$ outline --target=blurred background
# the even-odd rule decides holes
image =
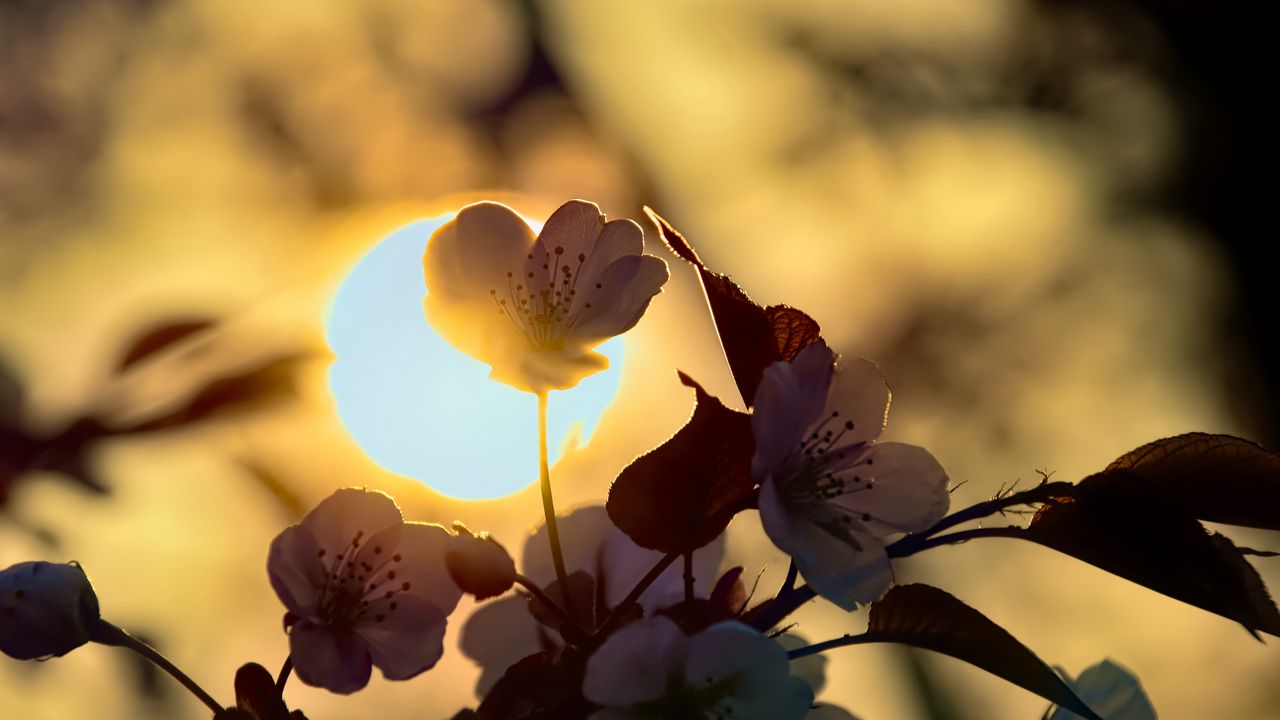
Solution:
[[[491,196],[541,218],[568,197],[594,199],[612,216],[639,218],[648,203],[683,230],[713,268],[731,274],[761,303],[791,303],[814,315],[838,351],[879,361],[896,393],[887,437],[928,446],[960,484],[952,502],[966,506],[1040,470],[1074,481],[1145,441],[1190,430],[1234,433],[1280,448],[1272,270],[1261,258],[1271,219],[1262,199],[1274,143],[1262,109],[1263,31],[1243,2],[1207,4],[1170,0],[658,0],[640,1],[358,0],[336,3],[227,0],[4,0],[0,15],[0,567],[26,559],[80,560],[95,581],[106,617],[147,637],[218,697],[230,700],[233,669],[249,659],[277,668],[288,649],[263,565],[270,538],[336,487],[357,484],[390,491],[410,518],[488,528],[516,552],[539,515],[536,490],[488,502],[456,502],[374,465],[343,430],[327,387],[326,308],[347,269],[391,229]],[[990,539],[906,560],[898,579],[938,584],[999,622],[1041,656],[1073,673],[1108,656],[1138,672],[1163,718],[1266,718],[1280,714],[1280,655],[1230,623],[1037,547]],[[601,501],[616,471],[677,429],[692,403],[674,377],[677,366],[737,402],[689,267],[671,260],[674,279],[627,341],[620,392],[589,444],[568,454],[553,472],[562,509]],[[824,698],[871,720],[1028,720],[1041,716],[1043,701],[947,657],[859,646],[830,654]],[[0,716],[28,720],[201,718],[196,701],[112,649],[92,646],[45,664],[0,661]],[[452,618],[445,661],[421,678],[340,698],[292,683],[286,697],[314,718],[446,718],[474,701],[477,668],[457,651],[458,629],[474,607],[465,602]],[[730,528],[727,557],[773,591],[786,565],[747,513]],[[795,617],[811,640],[863,629],[866,615],[811,605]],[[1276,548],[1275,536],[1231,530],[1240,544]],[[1280,585],[1280,560],[1257,560],[1264,579]]]

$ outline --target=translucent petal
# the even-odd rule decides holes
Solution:
[[[351,547],[356,537],[366,538],[402,522],[402,514],[391,497],[380,492],[357,488],[346,488],[338,490],[323,500],[301,520],[300,527],[309,531],[320,548],[326,550],[326,559]]]
[[[371,675],[372,662],[364,641],[351,631],[341,631],[303,621],[294,625],[290,633],[290,655],[293,660],[295,672],[299,679],[306,684],[324,688],[339,694],[350,694],[365,687]]]
[[[927,451],[917,446],[899,443],[874,443],[866,447],[862,457],[863,463],[857,467],[857,476],[863,481],[842,495],[836,497],[831,502],[854,515],[873,533],[879,536],[920,531],[929,527],[945,515],[949,506],[948,477],[938,461]]]
[[[405,593],[423,598],[447,615],[454,610],[461,596],[461,592],[452,581],[446,569],[444,557],[450,533],[439,525],[420,523],[405,523],[400,535],[400,543],[396,550],[403,558],[396,580]]]
[[[633,327],[643,315],[650,302],[669,278],[669,272],[665,261],[655,257],[642,255],[629,255],[616,260],[602,270],[593,283],[584,289],[580,283],[569,315],[574,319],[568,330],[577,342],[592,345],[601,340],[620,334]]]
[[[326,558],[319,555],[321,548],[310,531],[300,526],[290,526],[283,531],[272,541],[268,555],[267,569],[270,582],[278,597],[289,611],[303,617],[313,617],[315,606],[326,575]]]
[[[802,350],[792,362],[776,362],[765,369],[753,400],[752,425],[756,446],[753,462],[753,473],[758,480],[779,472],[789,464],[800,462],[800,443],[824,415],[827,395],[833,371],[834,353],[823,343],[819,342]]]
[[[446,628],[446,613],[422,597],[402,594],[392,600],[369,606],[374,621],[358,626],[357,632],[367,645],[373,663],[388,680],[407,680],[434,666],[443,654],[442,643]],[[394,602],[394,608],[388,606]]]
[[[523,219],[511,209],[498,203],[482,202],[463,207],[454,219],[437,229],[429,240],[423,257],[424,273],[428,294],[450,302],[470,302],[476,300],[487,300],[491,289],[502,291],[507,287],[508,274],[519,270],[534,241],[533,231]]]

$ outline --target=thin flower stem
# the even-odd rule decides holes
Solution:
[[[771,601],[767,601],[750,610],[741,617],[742,621],[762,632],[766,631],[775,626],[797,609],[817,596],[816,591],[806,584],[781,593]]]
[[[906,557],[930,549],[941,546],[966,542],[973,539],[988,537],[1022,537],[1025,533],[1024,529],[1019,527],[994,527],[992,528],[977,528],[950,533],[927,538],[917,538],[915,542],[907,544],[894,543],[886,547],[886,552],[891,558]]]
[[[605,637],[612,631],[625,615],[627,609],[637,601],[640,596],[681,554],[672,552],[666,555],[642,578],[623,601],[609,615],[604,624],[596,634],[597,637]]]
[[[556,577],[563,591],[564,607],[571,616],[576,616],[572,598],[568,588],[567,574],[560,541],[549,470],[547,433],[548,403],[548,391],[542,391],[537,394],[538,402],[538,428],[540,459],[540,484],[545,518]]]
[[[847,635],[830,640],[798,648],[788,652],[788,660],[794,660],[840,647],[872,642],[876,639],[870,632],[856,635]]]
[[[683,576],[685,600],[691,603],[694,599],[694,587],[693,558],[693,552],[684,553],[684,571]]]
[[[135,652],[168,673],[213,711],[215,715],[224,712],[224,708],[210,695],[193,680],[155,649],[121,629],[104,620],[100,620],[91,632],[91,639],[101,644],[126,648]]]
[[[294,666],[291,655],[286,658],[276,679],[276,688],[277,692],[282,694],[285,687],[292,673]]]
[[[571,614],[557,603],[539,587],[536,582],[524,575],[516,574],[515,581],[526,589],[532,596],[556,615],[561,622],[580,632],[583,637],[590,635]],[[568,586],[562,585],[562,597],[567,597],[569,590]]]
[[[886,547],[890,557],[904,557],[938,545],[929,538],[945,530],[970,521],[980,519],[1019,505],[1042,503],[1058,495],[1069,493],[1074,484],[1063,482],[1044,482],[1034,488],[976,504],[945,517],[926,530],[909,535]]]

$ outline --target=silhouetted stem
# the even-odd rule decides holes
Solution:
[[[91,632],[91,639],[101,644],[126,648],[140,655],[169,674],[217,714],[224,712],[224,708],[193,680],[155,649],[121,629],[101,619]]]
[[[791,559],[786,577],[778,593],[779,596],[790,591],[794,588],[798,575],[798,568],[793,558]]]
[[[909,535],[887,546],[886,549],[890,557],[906,557],[922,550],[956,541],[938,543],[931,538],[938,533],[969,521],[980,519],[1019,505],[1043,503],[1056,496],[1069,493],[1075,485],[1064,482],[1044,482],[1034,488],[976,504],[945,517],[923,532]]]
[[[832,649],[845,646],[873,642],[875,638],[869,633],[864,633],[857,635],[847,635],[830,640],[798,648],[788,652],[788,659],[793,660],[805,657]]]
[[[597,633],[597,637],[603,637],[609,634],[625,615],[625,611],[632,605],[636,603],[641,594],[679,557],[680,553],[670,553],[665,556],[643,577],[626,597],[611,613],[603,625]]]
[[[683,575],[685,599],[688,603],[694,601],[694,587],[693,558],[693,552],[684,553],[684,571]]]
[[[928,538],[915,538],[915,542],[899,547],[899,543],[892,544],[885,549],[890,558],[905,557],[929,549],[946,545],[961,543],[974,539],[988,537],[1022,537],[1025,532],[1023,528],[1017,527],[997,527],[993,528],[978,528],[951,533]]]
[[[286,658],[276,679],[276,691],[282,694],[285,687],[292,673],[294,667],[291,655]]]
[[[560,542],[549,471],[547,432],[548,400],[548,391],[538,392],[538,428],[540,459],[540,484],[545,518],[553,563],[557,579],[563,592],[564,607],[572,617],[576,615],[567,580],[567,574]]]
[[[514,581],[522,586],[539,602],[550,610],[560,621],[579,633],[581,639],[590,635],[581,625],[578,621],[541,589],[532,579],[517,573]],[[567,597],[570,591],[567,585],[561,585],[562,597]]]

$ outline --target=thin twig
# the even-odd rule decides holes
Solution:
[[[625,615],[630,606],[636,603],[640,596],[681,554],[672,552],[666,555],[643,577],[626,597],[610,614],[603,625],[596,633],[596,637],[605,637],[612,631]]]
[[[537,394],[538,402],[538,430],[540,457],[540,483],[545,519],[553,562],[557,579],[563,591],[564,605],[571,616],[576,616],[571,594],[568,590],[567,574],[560,540],[549,471],[547,435],[548,394],[545,390]]]
[[[103,620],[99,620],[91,631],[91,640],[102,644],[126,648],[138,654],[168,673],[216,714],[224,712],[224,708],[206,691],[158,651],[125,631]]]

